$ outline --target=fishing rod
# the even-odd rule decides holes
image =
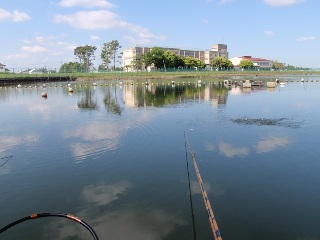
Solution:
[[[196,161],[195,154],[192,150],[190,145],[187,139],[185,137],[185,142],[186,142],[192,159],[196,173],[204,202],[207,212],[209,219],[210,224],[214,238],[216,240],[222,240],[221,234],[215,217],[213,211],[207,194],[199,171]]]
[[[97,235],[94,230],[89,224],[82,220],[77,217],[70,214],[60,213],[35,213],[37,214],[32,214],[28,216],[24,217],[13,222],[0,229],[0,234],[4,232],[12,227],[25,221],[30,220],[46,217],[59,217],[66,218],[70,220],[72,220],[80,224],[86,228],[91,234],[95,240],[99,240],[98,236]]]
[[[1,167],[5,165],[13,156],[6,156],[8,157],[4,157],[0,158],[0,160],[5,160],[0,166]]]
[[[186,160],[187,168],[188,180],[189,194],[189,198],[191,210],[191,213],[193,226],[194,240],[196,240],[196,233],[195,222],[193,206],[192,196],[190,180],[189,165],[187,155],[187,146],[185,133],[184,132],[185,146]]]

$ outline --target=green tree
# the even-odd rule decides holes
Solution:
[[[84,63],[74,62],[70,62],[68,63],[64,63],[60,68],[59,73],[65,73],[82,72],[86,72],[87,69],[85,64]]]
[[[89,71],[90,67],[93,65],[92,62],[92,61],[95,57],[94,53],[97,48],[94,46],[88,45],[84,45],[86,46],[80,46],[75,48],[74,50],[74,54],[78,59],[79,57],[79,62],[84,64],[86,67],[86,71]]]
[[[143,55],[136,55],[134,59],[132,60],[131,65],[132,66],[124,66],[127,67],[131,67],[136,70],[142,70],[144,65],[144,59]]]
[[[272,66],[273,69],[277,70],[284,69],[285,68],[285,64],[283,63],[281,63],[277,61],[273,61]]]
[[[101,54],[100,56],[103,63],[102,65],[107,69],[109,68],[109,63],[111,63],[111,58],[113,61],[113,69],[115,69],[115,64],[118,51],[122,46],[121,47],[119,43],[117,40],[113,40],[110,42],[104,43],[102,47]]]
[[[167,68],[173,68],[184,67],[184,62],[182,58],[176,54],[168,50],[166,51],[165,51],[163,55],[165,66]]]
[[[254,67],[254,66],[253,62],[247,59],[242,59],[240,62],[239,66],[244,69],[249,69]]]
[[[163,68],[165,67],[164,56],[164,52],[161,48],[157,47],[153,47],[150,51],[143,56],[144,60],[146,66],[150,66],[154,65],[155,68]]]
[[[225,69],[229,69],[233,68],[233,65],[231,61],[223,57],[215,57],[215,58],[211,60],[211,66],[218,69],[218,70]]]
[[[205,67],[205,63],[199,59],[191,57],[187,57],[183,58],[183,59],[185,66],[185,67],[190,68],[203,68]]]

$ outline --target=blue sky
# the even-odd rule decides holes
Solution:
[[[228,44],[229,58],[246,55],[273,60],[300,67],[320,68],[319,19],[320,1],[314,0],[169,0],[155,1],[137,0],[133,1],[119,0],[0,0],[0,24],[1,28],[0,47],[0,63],[7,65],[7,68],[35,68],[39,67],[58,68],[65,62],[76,61],[73,52],[75,47],[85,45],[93,45],[97,47],[96,53],[95,68],[101,63],[100,56],[100,51],[102,44],[114,40],[118,40],[123,49],[136,45],[176,47],[194,49],[209,50],[212,44],[221,43]]]

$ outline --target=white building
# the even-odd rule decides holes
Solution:
[[[233,64],[234,66],[234,68],[239,68],[239,67],[241,60],[245,59],[246,60],[251,60],[249,61],[253,62],[254,66],[261,69],[271,69],[272,67],[273,61],[261,58],[254,58],[251,56],[244,56],[240,57],[236,57],[229,59]]]
[[[5,69],[6,65],[0,63],[0,72],[5,72]]]
[[[211,50],[193,50],[176,48],[162,47],[158,47],[161,49],[165,51],[169,51],[176,54],[177,55],[183,57],[191,57],[199,59],[209,66],[212,59],[216,57],[223,57],[227,59],[228,59],[228,56],[227,45],[223,44],[213,44]],[[132,62],[137,56],[147,54],[152,48],[153,47],[137,46],[133,47],[124,49],[122,56],[122,66],[125,70],[129,71],[133,71],[134,69],[132,67]]]

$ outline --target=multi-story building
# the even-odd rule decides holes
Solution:
[[[176,48],[164,47],[158,47],[161,49],[165,51],[169,51],[176,54],[177,55],[183,57],[192,57],[198,59],[199,59],[209,66],[212,59],[216,57],[223,57],[227,59],[228,59],[228,55],[227,46],[226,44],[213,44],[211,50],[193,50]],[[139,56],[143,55],[149,52],[152,48],[152,47],[137,46],[135,47],[128,48],[123,50],[122,59],[122,65],[125,70],[129,71],[133,71],[132,62],[135,59]]]
[[[239,67],[241,60],[246,59],[244,60],[249,60],[254,63],[254,67],[262,69],[271,69],[272,67],[273,61],[261,58],[254,58],[251,56],[244,56],[240,57],[235,57],[230,59],[234,66],[234,68],[239,68]]]

